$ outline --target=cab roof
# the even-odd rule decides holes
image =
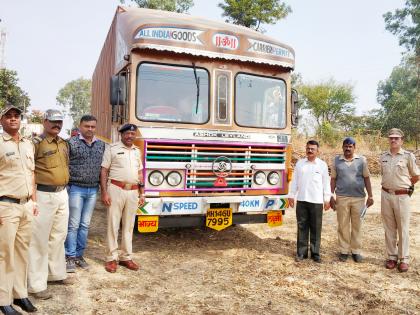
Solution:
[[[122,68],[127,62],[123,57],[136,49],[148,49],[186,54],[246,62],[266,64],[290,69],[294,68],[295,53],[291,47],[263,34],[248,28],[223,22],[212,21],[204,18],[166,11],[118,6],[111,29],[115,27],[116,53],[116,68]]]

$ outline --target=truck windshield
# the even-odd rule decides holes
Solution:
[[[235,119],[237,124],[241,126],[265,128],[286,128],[286,108],[285,101],[286,89],[285,82],[280,79],[269,78],[246,74],[239,74],[236,76],[235,89]]]
[[[138,66],[136,105],[138,117],[142,120],[151,121],[159,121],[202,124],[207,122],[209,118],[209,76],[207,71],[197,67],[195,76],[193,67],[183,67],[158,64],[143,63]]]

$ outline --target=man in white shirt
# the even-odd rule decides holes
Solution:
[[[308,236],[310,236],[310,246],[311,258],[316,262],[321,262],[320,253],[320,248],[323,207],[326,211],[331,207],[329,202],[331,196],[330,181],[327,164],[323,161],[317,158],[319,151],[319,143],[314,140],[309,140],[306,145],[306,158],[299,160],[296,165],[289,195],[289,205],[294,208],[295,198],[297,199],[296,214],[298,228],[297,237],[297,248],[296,261],[300,261],[304,259],[308,258]]]

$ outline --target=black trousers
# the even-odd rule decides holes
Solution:
[[[297,201],[296,211],[297,225],[297,255],[307,257],[308,255],[308,237],[310,237],[310,251],[312,257],[319,256],[321,239],[322,222],[323,210],[323,204],[318,204],[300,201]]]

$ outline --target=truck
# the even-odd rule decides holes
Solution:
[[[235,224],[266,223],[271,226],[281,225],[282,217],[288,207],[287,194],[292,174],[291,161],[291,129],[297,124],[297,94],[291,87],[291,73],[294,69],[295,53],[291,47],[260,33],[245,27],[172,12],[118,6],[93,75],[91,112],[98,118],[97,135],[110,142],[119,141],[118,127],[126,123],[137,124],[139,132],[136,142],[142,154],[145,202],[137,211],[139,232],[155,232],[160,228],[202,226],[220,230]]]

